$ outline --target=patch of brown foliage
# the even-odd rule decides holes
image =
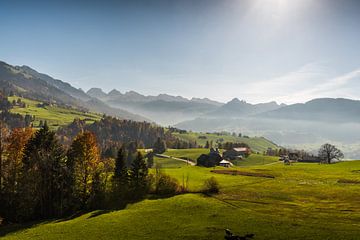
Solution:
[[[220,174],[235,175],[249,176],[256,177],[271,178],[275,178],[275,176],[268,174],[259,173],[251,172],[247,172],[235,170],[211,170],[211,172]]]

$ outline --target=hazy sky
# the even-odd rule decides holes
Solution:
[[[235,97],[252,102],[261,102],[274,100],[287,103],[300,102],[319,97],[343,97],[360,99],[360,1],[354,0],[187,0],[139,1],[135,0],[123,1],[74,1],[35,1],[0,0],[0,59],[14,65],[27,65],[85,90],[94,87],[100,87],[107,91],[116,88],[122,92],[134,90],[144,94],[153,94],[166,93],[188,97],[207,97],[222,101],[227,101]]]

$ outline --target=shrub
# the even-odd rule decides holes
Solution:
[[[157,182],[157,188],[156,190],[157,194],[162,195],[173,195],[177,193],[179,188],[179,184],[177,180],[178,179],[173,178],[168,175],[164,174],[161,174]]]
[[[211,178],[205,180],[204,185],[204,193],[214,194],[219,193],[220,189],[220,187],[219,183],[215,177],[211,177]]]

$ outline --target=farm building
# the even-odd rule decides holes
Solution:
[[[230,150],[225,151],[223,154],[223,158],[226,159],[230,160],[241,159],[249,155],[251,151],[249,148],[245,147],[240,147],[238,148],[234,148]]]
[[[219,166],[226,167],[228,167],[226,168],[230,167],[234,165],[230,162],[226,160],[222,160],[219,164]]]

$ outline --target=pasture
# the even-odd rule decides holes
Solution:
[[[162,170],[182,182],[184,178],[188,178],[191,193],[162,199],[151,199],[128,205],[125,210],[113,211],[95,211],[70,220],[55,220],[38,223],[23,229],[0,229],[0,236],[6,239],[138,239],[223,239],[225,228],[229,228],[238,234],[254,233],[256,239],[358,239],[360,235],[360,183],[360,161],[345,162],[329,165],[297,163],[288,166],[278,163],[267,165],[259,165],[259,161],[254,159],[255,166],[247,163],[246,167],[237,167],[233,168],[249,173],[250,176],[231,175],[212,173],[213,169],[190,166],[181,163],[176,167],[163,168]],[[211,196],[195,193],[203,188],[204,180],[213,176],[220,182],[220,194]],[[262,173],[274,176],[274,179],[251,176],[251,173]],[[159,163],[170,159],[157,159]],[[220,170],[225,168],[215,167]]]
[[[35,116],[34,127],[38,127],[40,120],[47,121],[50,128],[55,129],[60,126],[63,126],[71,123],[76,118],[80,119],[85,120],[90,123],[101,118],[100,114],[82,112],[78,110],[73,109],[69,109],[57,106],[39,106],[41,102],[15,96],[7,98],[11,102],[20,98],[22,102],[26,104],[25,108],[17,106],[11,109],[11,113],[17,113],[23,115],[28,114],[32,116]]]
[[[215,147],[217,142],[223,143],[228,142],[241,143],[245,143],[249,145],[251,149],[255,152],[259,152],[261,153],[269,148],[275,149],[279,147],[278,146],[265,138],[261,137],[244,137],[234,136],[227,134],[204,133],[193,132],[179,133],[174,132],[173,135],[177,137],[186,141],[196,141],[200,145],[205,146],[206,141],[212,141]]]

